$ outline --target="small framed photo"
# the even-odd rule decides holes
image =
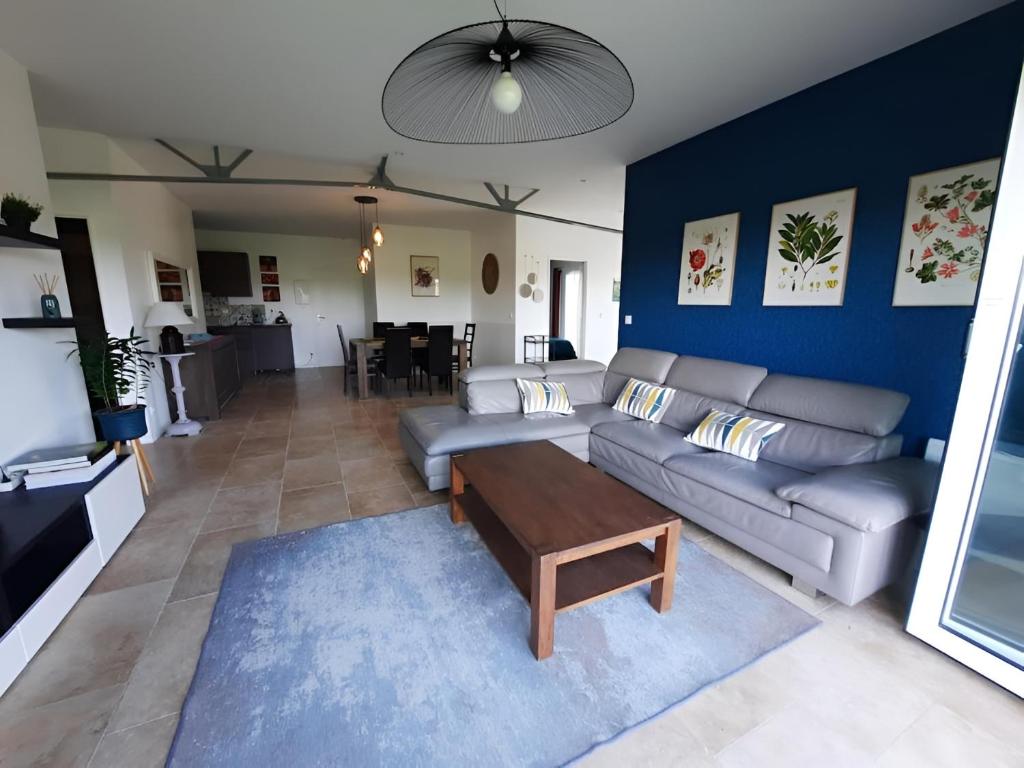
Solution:
[[[736,259],[738,231],[740,214],[736,212],[704,219],[686,222],[684,226],[679,286],[677,303],[681,305],[698,306],[729,306],[731,302]]]
[[[274,272],[278,272],[277,263],[277,257],[262,255],[258,257],[259,269],[261,273]]]
[[[420,256],[412,255],[410,261],[411,295],[415,297],[436,297],[440,295],[439,257],[433,256]]]
[[[265,302],[281,302],[280,289],[278,286],[265,286],[262,288],[263,300]]]
[[[279,285],[279,273],[272,273],[262,272],[261,275],[261,280],[263,285]]]
[[[295,303],[301,305],[307,305],[311,303],[311,291],[309,283],[303,280],[296,280],[294,283]]]

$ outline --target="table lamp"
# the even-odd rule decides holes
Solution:
[[[190,325],[194,322],[183,310],[180,304],[175,302],[159,301],[154,304],[148,312],[144,322],[146,328],[162,327],[160,338],[161,351],[165,354],[176,354],[184,352],[184,339],[181,333],[175,326],[184,325]]]

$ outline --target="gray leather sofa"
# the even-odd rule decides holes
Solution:
[[[473,368],[462,373],[459,404],[407,409],[400,416],[400,435],[405,451],[432,491],[449,486],[449,455],[485,446],[546,438],[695,522],[792,575],[795,585],[807,591],[821,590],[852,605],[894,580],[905,566],[918,531],[914,518],[930,509],[938,469],[918,459],[899,457],[902,439],[893,433],[910,399],[901,393],[848,383],[769,373],[765,368],[645,349],[621,348],[608,367],[586,360]],[[699,448],[682,439],[714,408],[783,422],[787,426],[768,443],[757,462]],[[629,376],[675,388],[674,397],[659,425],[614,412],[611,406]],[[565,383],[576,414],[569,416],[542,414],[523,416],[516,378],[547,378]]]

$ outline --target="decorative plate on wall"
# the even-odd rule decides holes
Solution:
[[[492,294],[496,291],[499,281],[500,270],[498,261],[496,257],[493,253],[487,253],[483,261],[481,276],[482,283],[485,293]]]

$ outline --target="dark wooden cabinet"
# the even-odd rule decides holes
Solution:
[[[235,338],[226,335],[213,337],[210,341],[188,346],[187,351],[195,354],[181,359],[180,370],[182,382],[186,389],[184,394],[186,409],[190,418],[214,420],[219,419],[221,411],[230,399],[236,395],[242,386],[239,355],[237,355]],[[164,371],[169,408],[173,419],[178,418],[175,396],[171,390],[172,380],[169,365],[165,360]]]
[[[249,254],[240,252],[198,251],[197,255],[202,291],[218,297],[252,297],[253,293],[251,277]]]
[[[239,368],[243,381],[256,372],[273,370],[290,371],[295,368],[291,324],[267,324],[269,325],[208,326],[208,333],[234,337],[238,358]]]

